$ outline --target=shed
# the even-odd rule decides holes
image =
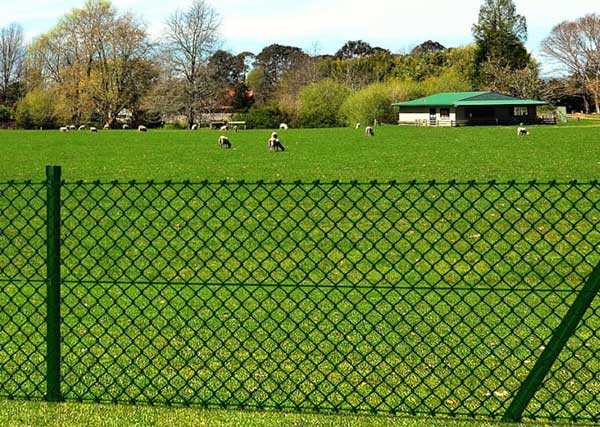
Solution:
[[[407,124],[429,126],[456,126],[479,125],[496,125],[533,124],[537,122],[537,107],[547,104],[542,101],[517,98],[492,92],[455,92],[453,93],[442,93],[406,102],[400,102],[392,105],[399,107],[399,124]]]

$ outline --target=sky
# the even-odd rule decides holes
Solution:
[[[332,54],[347,41],[361,39],[373,45],[388,49],[395,53],[406,53],[421,42],[431,39],[451,48],[472,43],[471,26],[477,19],[482,0],[252,0],[207,0],[220,15],[222,20],[221,33],[224,49],[235,53],[246,51],[257,53],[264,47],[274,43],[287,44],[300,47],[309,53]],[[519,13],[527,18],[529,33],[527,47],[539,58],[540,44],[554,26],[564,20],[574,19],[589,13],[600,13],[600,0],[572,0],[568,1],[538,0],[514,0]],[[0,28],[15,21],[24,26],[28,38],[32,38],[54,26],[59,18],[73,8],[82,6],[86,0],[1,0]],[[132,12],[140,17],[154,37],[159,38],[164,27],[164,19],[178,8],[189,6],[192,0],[112,0],[113,4],[120,10]],[[552,72],[545,63],[544,72]]]

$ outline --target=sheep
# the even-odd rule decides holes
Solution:
[[[236,133],[238,132],[238,127],[239,126],[235,125],[233,127],[233,132]]]
[[[126,124],[123,124],[122,127],[123,130],[127,130],[130,129],[130,126]]]
[[[289,126],[285,123],[281,123],[279,127],[280,130],[288,130],[289,128]]]
[[[357,128],[357,130],[361,128],[361,123],[356,123],[355,128],[356,130]]]
[[[228,125],[224,125],[220,127],[220,130],[223,131],[227,132],[229,128],[228,129]]]
[[[222,135],[222,136],[219,137],[218,142],[220,148],[224,148],[228,149],[232,147],[232,145],[228,137]]]
[[[59,128],[60,132],[69,132],[69,128],[65,126]]]
[[[371,137],[374,136],[374,132],[372,127],[369,126],[365,128],[365,134],[367,137]]]
[[[81,131],[86,129],[86,126],[84,125],[80,125],[82,126],[79,126],[78,130]]]
[[[275,132],[273,132],[270,139],[268,141],[268,145],[269,151],[285,151],[285,147],[284,146],[278,138],[278,134]]]
[[[111,128],[109,124],[108,123],[104,125],[103,128],[105,130],[110,130]]]
[[[193,126],[192,124],[191,130],[194,131],[198,130],[198,124],[194,124]]]
[[[147,132],[147,127],[142,125],[141,125],[139,126],[138,127],[138,131],[141,132]]]
[[[517,136],[525,136],[529,135],[529,131],[524,127],[519,127],[517,130]]]
[[[93,133],[97,133],[98,131],[99,130],[95,127],[90,127],[90,131]]]
[[[68,128],[68,130],[76,130],[76,126],[74,125],[69,125]]]

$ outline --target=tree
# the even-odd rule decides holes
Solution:
[[[327,127],[335,127],[343,124],[343,120],[340,116],[339,112],[343,103],[350,93],[350,89],[346,86],[338,83],[332,80],[323,80],[323,81],[306,86],[299,94],[301,105],[299,122],[301,126],[314,128]]]
[[[221,22],[217,12],[204,0],[195,0],[187,10],[177,10],[167,21],[166,41],[163,49],[170,67],[174,70],[176,77],[181,79],[184,83],[183,87],[184,93],[182,98],[188,121],[188,126],[192,127],[195,123],[196,116],[201,110],[210,109],[214,105],[215,91],[214,84],[209,77],[208,66],[209,58],[217,49],[220,43],[218,31]]]
[[[250,81],[250,74],[248,83],[257,93],[260,101],[264,104],[273,99],[280,83],[287,72],[303,65],[310,57],[301,49],[297,47],[275,44],[266,47],[256,56],[255,65],[256,76],[252,76],[253,82],[260,82],[260,86],[253,86]]]
[[[530,56],[523,43],[527,40],[527,26],[525,17],[517,13],[513,0],[486,0],[480,9],[478,22],[472,28],[476,43],[476,73],[479,78],[480,66],[489,60],[500,61],[512,69],[523,69],[529,64]]]
[[[446,47],[439,43],[429,40],[417,46],[411,51],[411,55],[421,55],[421,54],[434,52],[446,50]]]
[[[554,27],[550,34],[542,43],[542,50],[543,54],[560,64],[562,68],[576,78],[593,98],[595,105],[596,113],[600,114],[600,14],[589,14],[574,21],[565,21]]]
[[[483,80],[487,82],[483,89],[508,95],[520,98],[537,99],[545,99],[548,94],[544,82],[539,78],[540,71],[540,67],[537,62],[531,61],[529,65],[522,69],[515,70],[505,64],[492,60],[483,64],[481,70]]]
[[[23,64],[25,55],[24,38],[23,28],[18,24],[14,23],[6,27],[0,29],[0,103],[12,105],[17,101],[18,86],[23,72]]]
[[[89,0],[82,9],[75,9],[61,19],[58,25],[37,39],[30,50],[29,65],[32,71],[30,85],[59,93],[65,97],[72,120],[77,123],[91,121],[94,117],[110,125],[124,108],[135,111],[144,94],[152,84],[157,72],[152,55],[152,45],[143,26],[130,14],[119,14],[109,1],[98,0]]]
[[[390,53],[388,50],[377,47],[373,47],[369,44],[361,40],[354,41],[348,41],[336,52],[335,57],[339,59],[343,59],[364,58],[379,52]]]

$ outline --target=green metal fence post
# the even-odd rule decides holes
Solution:
[[[61,166],[46,166],[47,190],[47,257],[46,261],[47,271],[47,317],[46,321],[47,333],[46,381],[47,385],[46,400],[51,401],[58,401],[62,400],[60,388],[60,366],[61,360],[60,337],[60,301],[61,297],[60,290],[61,279],[60,274],[60,203],[61,177]]]
[[[569,339],[574,334],[577,327],[584,315],[591,305],[595,297],[600,290],[600,264],[598,264],[593,271],[582,290],[579,294],[553,335],[551,339],[522,385],[502,419],[502,421],[511,422],[516,422],[520,420],[524,411],[539,388]]]

